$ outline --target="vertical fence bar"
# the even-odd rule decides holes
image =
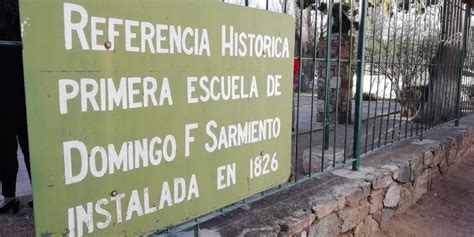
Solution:
[[[459,65],[459,78],[457,82],[457,86],[455,110],[455,126],[459,126],[459,121],[461,114],[461,105],[460,107],[461,99],[461,90],[463,74],[464,64],[466,54],[467,38],[468,27],[470,24],[470,9],[467,4],[465,7],[464,18],[464,28],[462,33],[463,37],[462,45],[461,58]]]
[[[468,56],[467,61],[468,59],[468,65],[467,67],[470,74],[473,70],[472,66],[473,58],[473,47],[471,39],[472,35],[472,32],[470,28],[468,28],[468,36],[469,40],[467,48],[468,48]],[[472,104],[474,104],[470,101],[472,97],[468,96],[470,97],[466,99],[468,99],[465,103],[467,111],[465,113],[471,114],[472,112]],[[468,88],[470,88],[474,86],[472,79],[472,77],[469,77],[469,81]],[[471,17],[471,13],[469,17],[470,19]]]
[[[457,12],[457,2],[460,2],[460,0],[453,0],[451,2],[450,13],[450,17],[447,19],[452,19],[449,21],[450,25],[448,26],[449,32],[448,30],[447,40],[448,43],[447,48],[452,47],[447,53],[448,58],[452,59],[456,56],[453,50],[455,47],[456,41],[454,37],[457,29],[456,25],[458,17]],[[444,116],[444,111],[449,109],[453,105],[450,103],[455,101],[452,98],[452,88],[452,84],[458,84],[456,83],[449,83],[450,82],[446,83],[445,92],[443,92],[447,94],[447,98],[445,101],[445,105],[442,111]],[[448,75],[447,80],[453,80],[454,76],[455,78],[454,71],[458,68],[453,68],[456,62],[447,64],[448,70]],[[447,114],[446,117],[442,117],[441,123],[449,121],[449,117]]]
[[[401,106],[399,103],[399,92],[398,92],[400,85],[399,79],[400,77],[400,68],[399,68],[401,64],[400,55],[402,55],[402,46],[397,43],[397,40],[402,42],[403,36],[403,24],[402,15],[404,14],[404,10],[399,11],[397,7],[394,23],[395,25],[394,33],[392,59],[391,68],[394,73],[398,79],[393,81],[391,85],[394,96],[393,100],[394,104],[394,111],[395,111],[391,125],[389,130],[387,127],[387,131],[391,131],[391,136],[389,139],[390,143],[393,143],[395,140],[395,131],[398,117],[401,117]],[[402,25],[401,29],[399,29],[399,21],[401,21]],[[404,4],[401,8],[404,9]]]
[[[387,78],[384,74],[384,88],[383,93],[382,110],[379,130],[380,130],[379,134],[378,147],[382,146],[381,145],[383,126],[383,120],[385,116],[384,113],[385,103],[386,97],[387,79]],[[391,103],[392,87],[390,87],[389,95],[388,100],[389,100],[388,107],[386,122],[387,128],[385,131],[385,144],[388,131],[388,123],[390,122],[390,118],[391,110],[390,112],[391,105],[390,107]],[[385,54],[385,71],[389,72],[388,71],[388,64],[390,52],[390,43],[386,43]],[[387,38],[390,38],[392,19],[390,15],[388,21]],[[396,35],[396,32],[394,32],[394,35]],[[382,35],[381,37],[383,37],[383,33]],[[382,42],[382,38],[381,39]]]
[[[339,20],[338,42],[337,63],[336,81],[335,98],[335,105],[336,105],[334,113],[335,113],[334,120],[333,144],[333,162],[332,166],[335,167],[336,165],[336,153],[337,131],[337,126],[339,122],[339,93],[340,87],[339,85],[341,77],[341,62],[342,30],[342,22],[343,22],[342,18],[343,14],[342,9],[343,4],[342,1],[339,5],[339,10],[338,8],[339,13],[339,17],[338,22]],[[332,41],[331,44],[332,46]],[[331,52],[332,54],[332,49]],[[341,82],[342,84],[342,79]]]
[[[461,37],[462,37],[459,41],[454,38],[453,41],[453,45],[458,51],[458,63],[454,63],[452,66],[452,72],[453,76],[456,76],[455,81],[457,83],[452,83],[450,90],[452,95],[450,97],[452,104],[449,108],[453,111],[451,119],[456,121],[456,111],[457,103],[456,105],[457,100],[458,82],[461,82],[462,78],[462,68],[461,70],[463,48],[462,50],[463,42],[463,29],[463,24],[464,18],[462,14],[463,12],[463,4],[461,0],[458,0],[455,5],[456,14],[455,19],[461,19],[453,24],[455,24],[453,28],[454,30],[453,34],[461,33]],[[457,72],[460,75],[456,75]],[[451,53],[454,54],[456,53]],[[460,84],[461,87],[461,83]]]
[[[427,50],[424,50],[421,54],[420,67],[422,71],[419,77],[420,77],[419,85],[420,87],[420,92],[421,94],[419,98],[419,108],[415,108],[420,110],[414,114],[416,115],[414,116],[420,116],[416,113],[423,113],[424,106],[426,94],[425,92],[426,80],[426,67],[427,63],[425,62]],[[416,46],[419,48],[419,47],[424,48],[425,44],[425,37],[427,36],[422,35],[420,29],[418,36],[418,42],[422,41],[421,42],[421,45]],[[419,130],[422,135],[424,125],[417,121],[416,125],[416,129],[415,136],[419,136]],[[425,14],[424,14],[422,19],[420,19],[422,25],[426,28],[426,8],[425,10]],[[423,138],[422,137],[420,134],[420,138]],[[431,33],[430,31],[429,34]]]
[[[430,84],[429,77],[429,69],[431,65],[431,61],[433,49],[434,45],[432,37],[433,28],[432,23],[432,15],[433,9],[431,5],[429,9],[428,22],[428,27],[429,31],[428,36],[426,40],[426,47],[428,50],[423,54],[423,58],[422,62],[424,63],[423,82],[423,96],[421,104],[421,113],[431,108],[428,103],[430,95],[429,82]],[[424,140],[423,139],[424,132],[428,129],[428,125],[424,121],[421,127],[420,140]],[[423,20],[424,24],[424,27],[426,27],[426,13]]]
[[[193,229],[193,233],[195,237],[199,237],[199,224],[198,224],[196,225],[195,225]]]
[[[351,98],[352,88],[352,80],[353,74],[352,76],[353,48],[353,33],[354,19],[354,15],[352,9],[354,9],[354,7],[353,0],[350,0],[351,18],[350,25],[350,29],[349,38],[350,36],[349,45],[349,59],[348,57],[350,71],[348,81],[349,87],[348,85],[349,90],[347,90],[347,102],[345,123],[344,140],[344,152],[343,156],[344,156],[343,162],[346,163],[346,158],[348,157],[347,146],[348,130],[348,126],[351,121],[348,121],[350,117],[352,121],[352,102]]]
[[[449,10],[449,15],[447,19],[452,19],[448,23],[447,29],[447,33],[445,42],[445,46],[448,50],[445,49],[446,52],[445,55],[448,58],[453,59],[453,50],[448,48],[450,47],[454,47],[454,40],[453,36],[455,31],[455,22],[457,19],[455,9],[457,0],[447,0],[450,4]],[[437,125],[449,120],[446,114],[446,117],[443,111],[448,110],[451,101],[450,87],[452,83],[448,81],[443,86],[442,93],[447,96],[443,102],[440,111],[443,115]],[[448,63],[442,62],[445,66],[447,72],[447,76],[444,80],[451,80],[452,76],[453,63]],[[452,46],[448,45],[453,44]]]
[[[382,11],[380,11],[380,18],[382,18],[382,22],[380,24],[380,38],[378,39],[379,43],[378,60],[376,66],[377,70],[376,75],[377,73],[377,86],[375,89],[375,106],[374,119],[374,123],[372,133],[372,139],[371,150],[374,150],[375,140],[375,134],[377,130],[376,128],[377,126],[377,116],[379,116],[378,112],[379,100],[380,77],[380,70],[382,59],[382,47],[383,31],[384,27],[383,26],[385,18],[384,15],[384,0],[382,0]],[[377,49],[373,48],[372,50],[374,51]],[[374,61],[374,65],[375,63],[375,59],[371,60]],[[369,119],[368,115],[366,119]],[[374,32],[375,36],[376,32]],[[373,23],[376,24],[378,23]],[[382,109],[383,111],[383,106]]]
[[[364,48],[365,46],[365,25],[367,6],[367,0],[361,0],[360,25],[358,35],[357,60],[357,78],[356,82],[355,105],[355,114],[353,144],[353,157],[355,160],[352,165],[352,170],[359,170],[360,164],[360,134],[362,122],[362,99],[363,79],[365,68]]]
[[[466,77],[464,81],[467,90],[466,91],[466,100],[462,99],[461,110],[461,116],[466,115],[471,113],[470,102],[470,96],[471,94],[469,92],[472,85],[472,78],[469,74],[469,77]],[[468,71],[466,72],[470,74],[471,74],[471,63],[472,47],[470,42],[465,42],[467,43],[466,52],[465,62],[463,66],[464,70]],[[468,26],[468,31],[466,32],[467,36],[467,37],[471,42],[471,32]],[[470,16],[471,14],[469,12],[469,23],[470,21]],[[467,5],[468,10],[469,9],[469,5]]]
[[[299,21],[300,38],[299,42],[297,42],[299,45],[299,60],[298,77],[297,86],[298,84],[297,99],[296,124],[296,128],[295,130],[296,134],[295,141],[295,165],[294,169],[295,175],[295,182],[299,181],[298,180],[298,161],[299,139],[299,128],[300,98],[301,90],[302,66],[303,62],[302,57],[303,52],[302,45],[303,23],[302,25],[303,19],[303,1],[301,0],[300,3],[300,23]],[[293,98],[291,99],[294,99],[294,95]]]
[[[370,115],[372,95],[373,77],[374,66],[375,62],[374,62],[376,31],[376,27],[377,21],[375,14],[373,14],[369,22],[373,25],[372,30],[372,43],[369,63],[370,67],[369,80],[369,91],[367,97],[367,114],[365,122],[365,136],[364,149],[364,153],[368,153],[368,142],[370,122]],[[365,67],[363,70],[364,70],[365,73]]]
[[[457,78],[462,78],[462,69],[460,70],[459,68],[461,64],[462,58],[462,49],[463,43],[453,38],[453,46],[460,51],[459,56],[460,61],[456,64],[451,65],[452,71],[453,76],[456,76],[456,73],[460,73],[456,79],[456,83],[452,83],[450,90],[450,98],[452,103],[453,103],[450,109],[454,110],[453,116],[451,118],[456,121],[457,93],[458,83],[462,80]],[[454,21],[453,25],[453,31],[454,29],[453,35],[458,33],[458,31],[462,33],[463,25],[462,9],[463,5],[461,1],[462,0],[458,0],[453,7],[455,11],[455,15],[454,19],[462,19],[459,21]],[[455,52],[450,54],[455,55]],[[449,118],[446,119],[449,120]]]
[[[402,131],[403,123],[402,125],[403,115],[404,103],[406,103],[406,96],[404,92],[405,90],[406,92],[406,77],[402,74],[406,71],[402,69],[399,75],[401,75],[402,87],[399,92],[401,99],[400,107],[401,107],[400,117],[398,125],[398,141],[400,141],[403,134],[402,135]],[[401,55],[408,55],[408,47],[404,41],[405,23],[406,25],[405,15],[409,15],[409,11],[405,13],[405,11],[402,11],[402,25],[400,43],[400,51]],[[407,57],[403,58],[404,57],[400,56],[399,61],[400,68],[401,68],[408,63],[407,61]],[[405,1],[403,1],[402,5],[402,9],[409,9],[409,6],[410,2],[405,3]],[[409,37],[409,31],[408,33],[405,38],[407,39],[405,39],[408,43]],[[405,52],[402,51],[405,50]],[[397,99],[399,99],[398,96]]]
[[[315,24],[314,31],[314,48],[313,69],[313,79],[311,91],[311,106],[310,127],[309,149],[310,158],[312,155],[313,132],[314,108],[314,98],[315,94],[316,78],[320,78],[317,72],[318,68],[317,59],[318,47],[317,42],[318,44],[318,26],[317,28],[318,22],[317,20],[318,16],[318,11],[317,7],[315,7],[314,24]],[[312,175],[312,158],[309,159],[308,176],[311,177]]]
[[[376,138],[376,127],[377,117],[380,116],[380,127],[382,125],[384,106],[383,104],[385,99],[385,95],[381,96],[383,97],[382,104],[382,110],[380,115],[379,114],[379,107],[378,102],[379,98],[380,78],[380,74],[382,62],[382,50],[383,40],[384,22],[385,18],[384,11],[384,7],[385,0],[382,0],[382,9],[383,9],[380,13],[382,20],[380,26],[379,45],[378,60],[377,67],[378,65],[377,74],[377,79],[375,97],[376,101],[375,102],[375,110],[373,122],[374,123],[373,128],[372,139],[371,150],[374,150]],[[380,128],[378,132],[379,134],[379,138],[380,140],[380,135],[382,131]],[[385,81],[384,83],[384,92],[385,90]],[[375,34],[377,32],[374,32],[374,36]]]
[[[437,36],[437,41],[434,45],[433,53],[430,58],[431,58],[430,68],[441,67],[435,60],[440,49],[443,45],[445,32],[445,28],[440,22],[440,29]],[[431,97],[437,98],[439,89],[439,87],[435,81],[438,74],[438,70],[430,70],[429,79],[430,86],[429,91]],[[437,13],[437,15],[440,19],[441,23],[446,17],[446,4],[443,4]],[[437,107],[434,99],[430,99],[430,113],[437,114]],[[435,119],[430,119],[428,122],[428,130],[429,130],[435,127]]]
[[[405,139],[412,136],[413,124],[412,119],[412,113],[416,112],[415,110],[416,91],[418,79],[416,72],[413,72],[416,74],[411,73],[409,83],[409,90],[408,88],[409,97],[407,101],[407,105],[408,109],[407,114],[405,128]],[[411,48],[412,50],[411,55],[411,59],[414,64],[415,62],[415,68],[417,67],[419,62],[415,59],[415,46],[416,32],[413,32],[411,39],[412,43]],[[408,10],[409,8],[409,23],[411,26],[413,18],[415,28],[410,29],[412,31],[416,30],[417,20],[416,12],[412,15],[412,5],[409,5]],[[410,124],[410,135],[408,135],[408,124]],[[407,49],[410,50],[410,45],[408,45]],[[408,37],[408,41],[410,41],[410,37]],[[416,6],[414,6],[415,10],[416,11]],[[407,57],[408,61],[410,59]],[[410,44],[410,42],[407,43]]]
[[[322,123],[323,129],[323,135],[322,133],[323,138],[321,156],[322,157],[320,171],[323,172],[325,168],[325,153],[329,148],[329,128],[330,130],[329,121],[329,102],[330,82],[331,78],[329,77],[333,74],[331,73],[332,45],[332,25],[333,21],[332,12],[333,4],[334,0],[329,0],[327,6],[327,21],[326,28],[327,26],[326,41],[326,53],[325,62],[326,68],[325,77],[324,106],[324,110]]]
[[[327,23],[326,46],[326,67],[325,86],[324,107],[323,130],[323,138],[322,155],[323,159],[321,167],[321,171],[325,170],[324,169],[324,152],[329,149],[329,118],[328,120],[329,114],[329,97],[331,74],[331,67],[332,49],[331,51],[332,45],[332,25],[333,21],[332,16],[333,0],[329,0],[327,6]]]
[[[470,39],[467,46],[468,52],[468,58],[467,56],[468,63],[467,68],[469,71],[470,74],[472,70],[472,44],[471,40],[472,34],[470,29],[468,29],[468,38]],[[463,110],[466,110],[465,114],[470,114],[472,110],[472,108],[470,100],[470,95],[467,99],[464,104],[466,108]],[[469,79],[468,88],[470,88],[473,86],[472,79],[470,76]],[[471,17],[470,15],[469,18]]]
[[[394,133],[394,126],[396,121],[397,107],[397,93],[395,93],[394,106],[393,118],[392,123],[391,130],[389,130],[390,121],[390,117],[388,117],[386,127],[385,140],[385,144],[383,145],[387,145],[389,137],[388,136],[389,131],[391,131],[391,140],[389,141],[393,141]],[[394,75],[395,73],[394,74],[395,57],[397,48],[396,45],[398,30],[397,32],[398,22],[398,18],[399,12],[397,8],[394,21],[393,48],[393,50],[391,54],[392,55],[391,64],[391,70]],[[390,82],[391,84],[388,109],[389,111],[391,110],[392,96],[394,92],[394,83],[395,79]]]

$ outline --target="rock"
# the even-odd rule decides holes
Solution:
[[[433,180],[439,178],[441,175],[441,173],[439,169],[437,168],[433,169],[431,169],[431,179]]]
[[[354,237],[370,237],[375,235],[379,229],[378,223],[369,215],[364,221],[364,222],[357,226],[354,231]]]
[[[337,200],[343,203],[339,203],[343,206],[339,206],[339,208],[342,208],[347,205],[357,206],[359,201],[365,198],[364,193],[360,187],[364,182],[357,180],[353,180],[349,182],[345,182],[339,185],[333,186],[332,191],[333,196],[337,198]]]
[[[388,188],[387,193],[386,193],[384,198],[383,203],[385,207],[391,207],[389,208],[395,207],[397,206],[400,200],[400,188],[398,184],[394,183]]]
[[[217,232],[213,230],[203,229],[199,229],[198,235],[200,236],[213,237],[220,237],[221,235]]]
[[[424,140],[418,140],[411,142],[411,144],[418,145],[434,145],[432,144],[436,145],[440,143],[439,142],[434,140],[426,139],[422,139]]]
[[[400,200],[397,211],[399,213],[403,213],[411,207],[415,203],[414,200],[414,196],[413,192],[414,192],[413,187],[410,183],[406,183],[406,184],[401,185],[400,190]]]
[[[343,233],[338,235],[338,237],[353,237],[354,236],[352,232],[350,231]]]
[[[338,208],[339,204],[337,200],[334,198],[332,199],[330,199],[322,201],[318,203],[314,206],[312,208],[313,212],[315,215],[317,219],[321,219],[326,216],[328,215]]]
[[[397,180],[400,174],[400,168],[395,165],[385,165],[381,167],[383,168],[381,169],[384,169],[392,172],[392,178],[395,180]]]
[[[274,237],[281,236],[278,234],[271,230],[261,229],[244,229],[242,234],[238,235],[240,236],[247,237],[259,237],[263,236],[268,237]],[[288,235],[280,235],[285,237],[291,237]],[[205,236],[204,234],[203,236]]]
[[[321,170],[322,152],[322,146],[311,147],[311,171],[313,172]],[[324,167],[326,168],[332,166],[334,158],[334,148],[330,147],[329,146],[329,150],[324,151]],[[304,173],[307,174],[309,173],[310,161],[310,150],[306,149],[303,153],[303,160],[302,165]],[[343,162],[344,158],[344,150],[336,147],[335,159],[335,163],[339,163]]]
[[[351,51],[347,48],[349,47],[341,47],[340,51],[341,53],[340,57],[343,58],[349,58],[351,54]]]
[[[380,178],[375,180],[372,184],[373,189],[382,189],[390,186],[393,182],[392,176],[388,175],[385,175],[381,177]]]
[[[438,166],[439,166],[439,171],[440,169],[441,174],[445,174],[448,170],[448,168],[447,164],[446,159],[445,159],[441,160],[441,161]]]
[[[450,166],[456,163],[456,162],[458,158],[458,152],[457,145],[458,144],[454,143],[449,146],[448,146],[446,151],[447,157],[446,156],[447,161],[447,165]]]
[[[318,221],[309,228],[308,237],[333,236],[337,236],[339,233],[339,222],[337,217],[334,213],[329,215]]]
[[[419,200],[422,196],[424,194],[428,191],[428,184],[430,180],[431,173],[431,169],[428,169],[424,171],[423,174],[418,177],[417,178],[415,182],[414,189],[414,200],[415,202]]]
[[[425,151],[423,154],[423,169],[430,168],[434,167],[434,161],[433,163],[434,155],[432,151]]]
[[[341,221],[341,232],[345,232],[357,226],[358,225],[368,216],[370,207],[368,202],[364,202],[359,205],[360,206],[354,207],[348,207],[340,211],[339,216],[339,217]]]
[[[351,194],[346,196],[345,199],[345,205],[352,206],[357,206],[361,200],[365,198],[363,190],[360,188],[358,189],[357,189],[352,193]]]
[[[443,160],[446,161],[446,154],[444,146],[440,146],[439,150],[434,151],[433,160],[433,166],[438,166]]]
[[[380,226],[383,227],[387,226],[387,225],[392,218],[394,216],[395,212],[393,209],[385,208],[383,209],[382,210],[381,215]]]
[[[377,221],[379,224],[380,225],[382,217],[382,209],[380,209],[380,210],[372,214],[373,219]]]
[[[337,201],[338,206],[337,207],[338,211],[339,210],[343,209],[346,205],[346,202],[345,197],[340,197]]]
[[[406,160],[392,160],[399,168],[400,171],[397,181],[401,183],[405,183],[409,182],[410,176],[410,166],[408,161]]]
[[[367,182],[360,184],[360,187],[362,191],[363,197],[366,198],[370,195],[371,191],[371,183]]]
[[[324,111],[324,107],[325,101],[323,100],[317,100],[316,103],[316,110],[319,111]],[[332,109],[331,105],[329,108],[328,106],[328,111],[331,112],[333,112]],[[324,84],[324,81],[323,82]]]
[[[299,211],[301,212],[296,212],[293,216],[286,218],[283,223],[280,223],[281,230],[280,234],[283,235],[291,236],[302,232],[306,229],[311,226],[312,223],[315,219],[315,215],[311,213],[303,212],[305,211]]]
[[[331,89],[335,89],[339,87],[337,86],[341,84],[340,83],[339,77],[331,77],[330,80],[330,87]],[[323,109],[322,111],[324,111]]]
[[[244,205],[243,205],[239,208],[246,211],[249,211],[251,209],[250,205],[246,204]]]
[[[465,146],[463,147],[459,150],[457,155],[458,159],[455,161],[460,162],[461,162],[466,156],[468,153],[468,151],[469,147]]]
[[[372,214],[383,208],[383,203],[384,193],[385,193],[383,189],[378,189],[380,190],[375,190],[371,193],[369,197],[370,209],[370,213]]]
[[[343,177],[350,179],[358,180],[362,180],[369,181],[368,178],[370,176],[376,171],[373,167],[367,167],[361,166],[359,170],[358,171],[354,171],[350,168],[346,168],[334,170],[332,173],[335,175]]]
[[[423,160],[422,156],[416,155],[415,155],[409,160],[411,172],[410,173],[410,181],[413,182],[417,176],[418,177],[423,171]]]
[[[444,149],[444,145],[440,141],[436,141],[436,142],[431,144],[427,144],[426,147],[427,147],[436,154],[433,155],[435,155],[439,152],[443,150]]]

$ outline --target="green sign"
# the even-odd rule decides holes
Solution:
[[[286,181],[290,174],[292,80],[294,21],[290,16],[210,1],[106,0],[100,1],[20,0],[24,49],[25,84],[26,88],[37,236],[44,234],[76,236],[87,235],[140,235],[181,223],[245,198]]]

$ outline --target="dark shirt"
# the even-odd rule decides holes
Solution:
[[[25,109],[25,99],[23,75],[22,56],[22,51],[21,47],[6,47],[0,44],[0,103],[1,101],[0,112],[23,112]],[[18,0],[0,0],[0,40],[13,41],[21,41],[21,34],[19,14]]]

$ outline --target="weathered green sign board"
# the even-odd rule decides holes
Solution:
[[[96,1],[20,0],[20,8],[23,25],[24,61],[30,143],[32,158],[35,217],[37,235],[45,234],[77,236],[84,235],[140,235],[183,222],[230,204],[286,181],[290,174],[290,152],[294,21],[289,16],[210,1],[108,0]]]

